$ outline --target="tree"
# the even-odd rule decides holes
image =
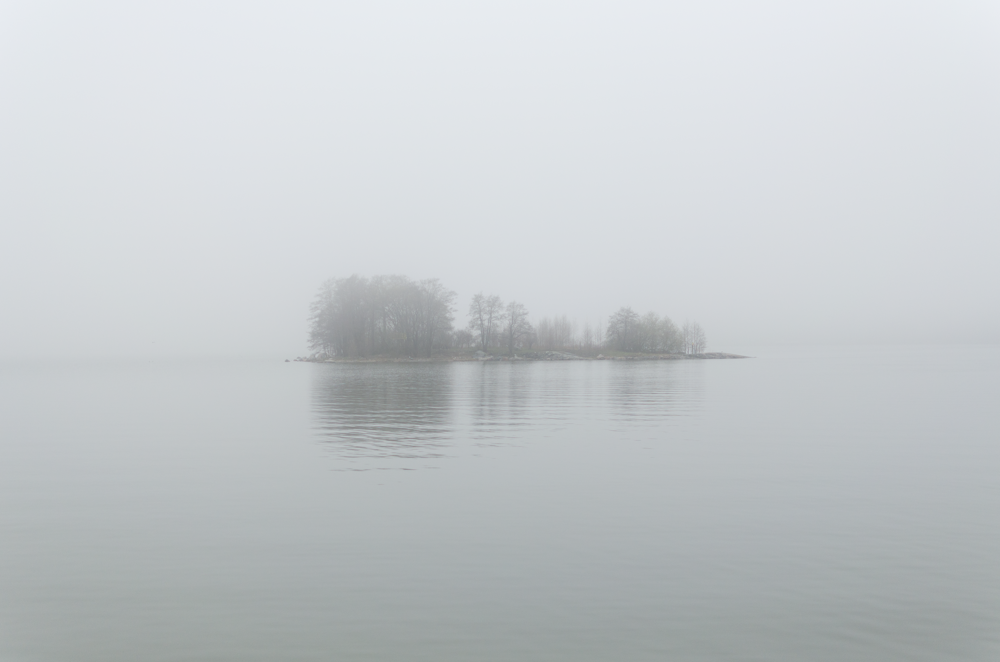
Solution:
[[[469,327],[471,331],[478,333],[482,350],[487,351],[489,344],[493,337],[495,329],[503,312],[503,304],[500,298],[495,295],[486,296],[480,293],[473,297],[469,310]]]
[[[566,349],[572,347],[576,342],[576,325],[565,315],[551,318],[546,317],[539,320],[537,327],[538,341],[540,347],[548,349]]]
[[[455,293],[447,289],[436,279],[414,282],[403,276],[379,276],[369,279],[356,275],[343,279],[332,279],[324,282],[310,308],[310,326],[309,343],[312,348],[327,355],[363,356],[378,352],[394,353],[431,354],[436,346],[441,346],[450,341]]]
[[[334,334],[332,329],[334,322],[332,314],[335,294],[338,280],[328,279],[322,283],[316,296],[310,306],[310,329],[308,345],[313,350],[328,355],[334,354],[333,340]]]
[[[686,322],[682,328],[683,351],[688,354],[699,354],[704,353],[706,346],[706,337],[704,331],[701,326],[697,323]]]
[[[607,329],[607,342],[613,348],[622,351],[638,351],[636,346],[638,338],[637,328],[640,321],[639,315],[629,307],[623,307],[610,317]]]
[[[640,352],[655,353],[661,350],[659,333],[660,317],[654,312],[650,312],[643,316],[636,326],[636,334],[634,344]]]
[[[454,345],[459,348],[468,348],[473,347],[476,343],[475,337],[468,329],[459,329],[454,334]]]
[[[671,352],[671,353],[681,351],[682,344],[680,332],[675,324],[669,318],[665,316],[660,319],[658,331],[660,351]]]
[[[532,327],[528,320],[528,312],[525,306],[517,302],[512,301],[507,306],[504,312],[503,321],[503,335],[508,347],[508,354],[513,355],[515,346],[521,338],[532,331]]]
[[[641,316],[630,308],[622,308],[609,319],[607,330],[607,347],[621,351],[650,353],[688,351],[683,335],[669,317],[659,317],[654,311]],[[699,347],[704,348],[704,335],[701,331],[701,341]],[[692,339],[696,335],[692,330]]]
[[[451,331],[453,318],[453,304],[456,293],[445,288],[438,279],[430,279],[419,282],[419,293],[422,313],[421,324],[428,356],[433,352],[435,338],[443,336]]]
[[[592,350],[596,343],[595,334],[590,322],[586,322],[583,327],[582,334],[582,347],[586,350]]]

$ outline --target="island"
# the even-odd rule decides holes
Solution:
[[[679,327],[668,317],[651,312],[642,315],[626,305],[610,315],[606,324],[578,326],[566,317],[543,317],[532,323],[527,307],[516,301],[505,302],[497,295],[480,293],[473,296],[468,309],[466,327],[455,328],[455,294],[436,279],[417,280],[395,275],[365,277],[354,275],[347,278],[330,279],[322,283],[310,307],[308,343],[311,352],[294,360],[301,362],[545,361],[588,360],[634,361],[691,360],[748,358],[740,355],[707,351],[706,334],[698,322],[687,322]]]

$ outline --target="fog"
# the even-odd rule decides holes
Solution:
[[[84,3],[4,2],[0,12],[0,357],[247,355],[292,356],[305,353],[309,304],[322,280],[354,274],[436,278],[458,294],[456,326],[464,326],[470,298],[479,291],[523,302],[533,317],[560,315],[596,323],[625,305],[703,324],[710,349],[725,351],[762,343],[1000,342],[997,244],[1000,239],[1000,8],[989,2],[534,3]]]

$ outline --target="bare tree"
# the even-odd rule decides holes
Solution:
[[[455,332],[453,341],[455,346],[459,348],[468,348],[473,347],[476,343],[476,339],[472,332],[466,329],[460,329]]]
[[[560,348],[566,348],[571,347],[574,341],[575,331],[575,324],[565,315],[553,319],[553,336],[554,344]]]
[[[333,355],[335,351],[332,343],[333,337],[331,330],[334,323],[332,317],[333,305],[337,283],[337,279],[329,279],[322,283],[317,294],[310,307],[310,318],[309,347],[315,351],[327,355]]]
[[[705,352],[707,344],[706,334],[700,324],[696,323],[694,325],[694,330],[692,346],[694,353],[701,354]]]
[[[503,325],[503,335],[508,347],[508,354],[513,355],[515,347],[522,337],[532,332],[532,328],[528,320],[528,312],[525,306],[517,302],[512,301],[507,306],[504,312]]]
[[[436,279],[414,282],[402,276],[376,276],[371,280],[355,275],[350,278],[324,281],[310,309],[310,347],[327,355],[362,356],[377,352],[406,352],[431,354],[435,347],[450,342],[455,293],[443,287]]]
[[[445,288],[438,279],[428,279],[420,282],[419,289],[422,317],[420,321],[423,329],[424,341],[428,355],[432,354],[436,338],[446,336],[452,330],[453,314],[453,304],[456,293]]]
[[[537,329],[539,346],[548,349],[565,349],[571,347],[575,342],[575,324],[564,315],[551,318],[546,317],[539,320]]]
[[[503,314],[503,304],[500,298],[495,295],[486,296],[480,292],[473,297],[469,310],[469,329],[478,333],[482,350],[486,352],[494,334],[500,318]]]
[[[671,352],[671,353],[681,351],[682,344],[680,332],[676,326],[669,317],[664,316],[659,322],[658,333],[660,351]]]
[[[528,321],[528,310],[515,301],[505,306],[497,295],[475,294],[469,308],[469,329],[456,333],[452,332],[455,293],[447,289],[436,279],[413,281],[403,276],[375,276],[370,279],[354,275],[348,278],[326,280],[321,286],[310,308],[309,346],[319,355],[364,356],[375,353],[432,355],[435,350],[478,345],[485,351],[492,347],[505,347],[512,356],[516,348],[537,346],[543,349],[568,349],[572,347],[587,350],[602,346],[628,352],[682,352],[701,355],[706,349],[705,332],[698,323],[686,323],[680,331],[670,319],[651,312],[642,316],[626,306],[611,316],[606,327],[585,325],[580,336],[576,333],[578,327],[564,315],[539,320],[537,332]]]
[[[536,330],[537,342],[540,348],[547,349],[552,349],[552,324],[550,318],[544,317],[537,322]]]
[[[683,349],[686,354],[699,354],[704,353],[706,346],[706,337],[704,331],[701,326],[697,323],[686,322],[683,327],[682,334]]]
[[[608,347],[622,351],[652,353],[682,351],[688,353],[701,353],[705,347],[704,333],[699,325],[686,325],[683,332],[666,316],[660,317],[652,311],[641,317],[630,308],[622,308],[609,319],[606,338]]]
[[[650,312],[641,318],[635,328],[636,335],[634,344],[641,352],[654,353],[660,351],[660,342],[659,333],[660,317],[654,312]]]
[[[582,330],[581,345],[586,350],[591,350],[595,344],[595,335],[590,322],[585,322]]]
[[[607,328],[607,341],[610,346],[621,351],[639,351],[638,342],[639,338],[638,329],[640,321],[639,315],[629,307],[624,307],[611,316]]]

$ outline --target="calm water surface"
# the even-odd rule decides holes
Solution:
[[[754,360],[616,363],[316,365],[260,361],[1,364],[0,388],[0,661],[231,660],[998,660],[1000,652],[1000,347],[954,348],[761,349]]]

